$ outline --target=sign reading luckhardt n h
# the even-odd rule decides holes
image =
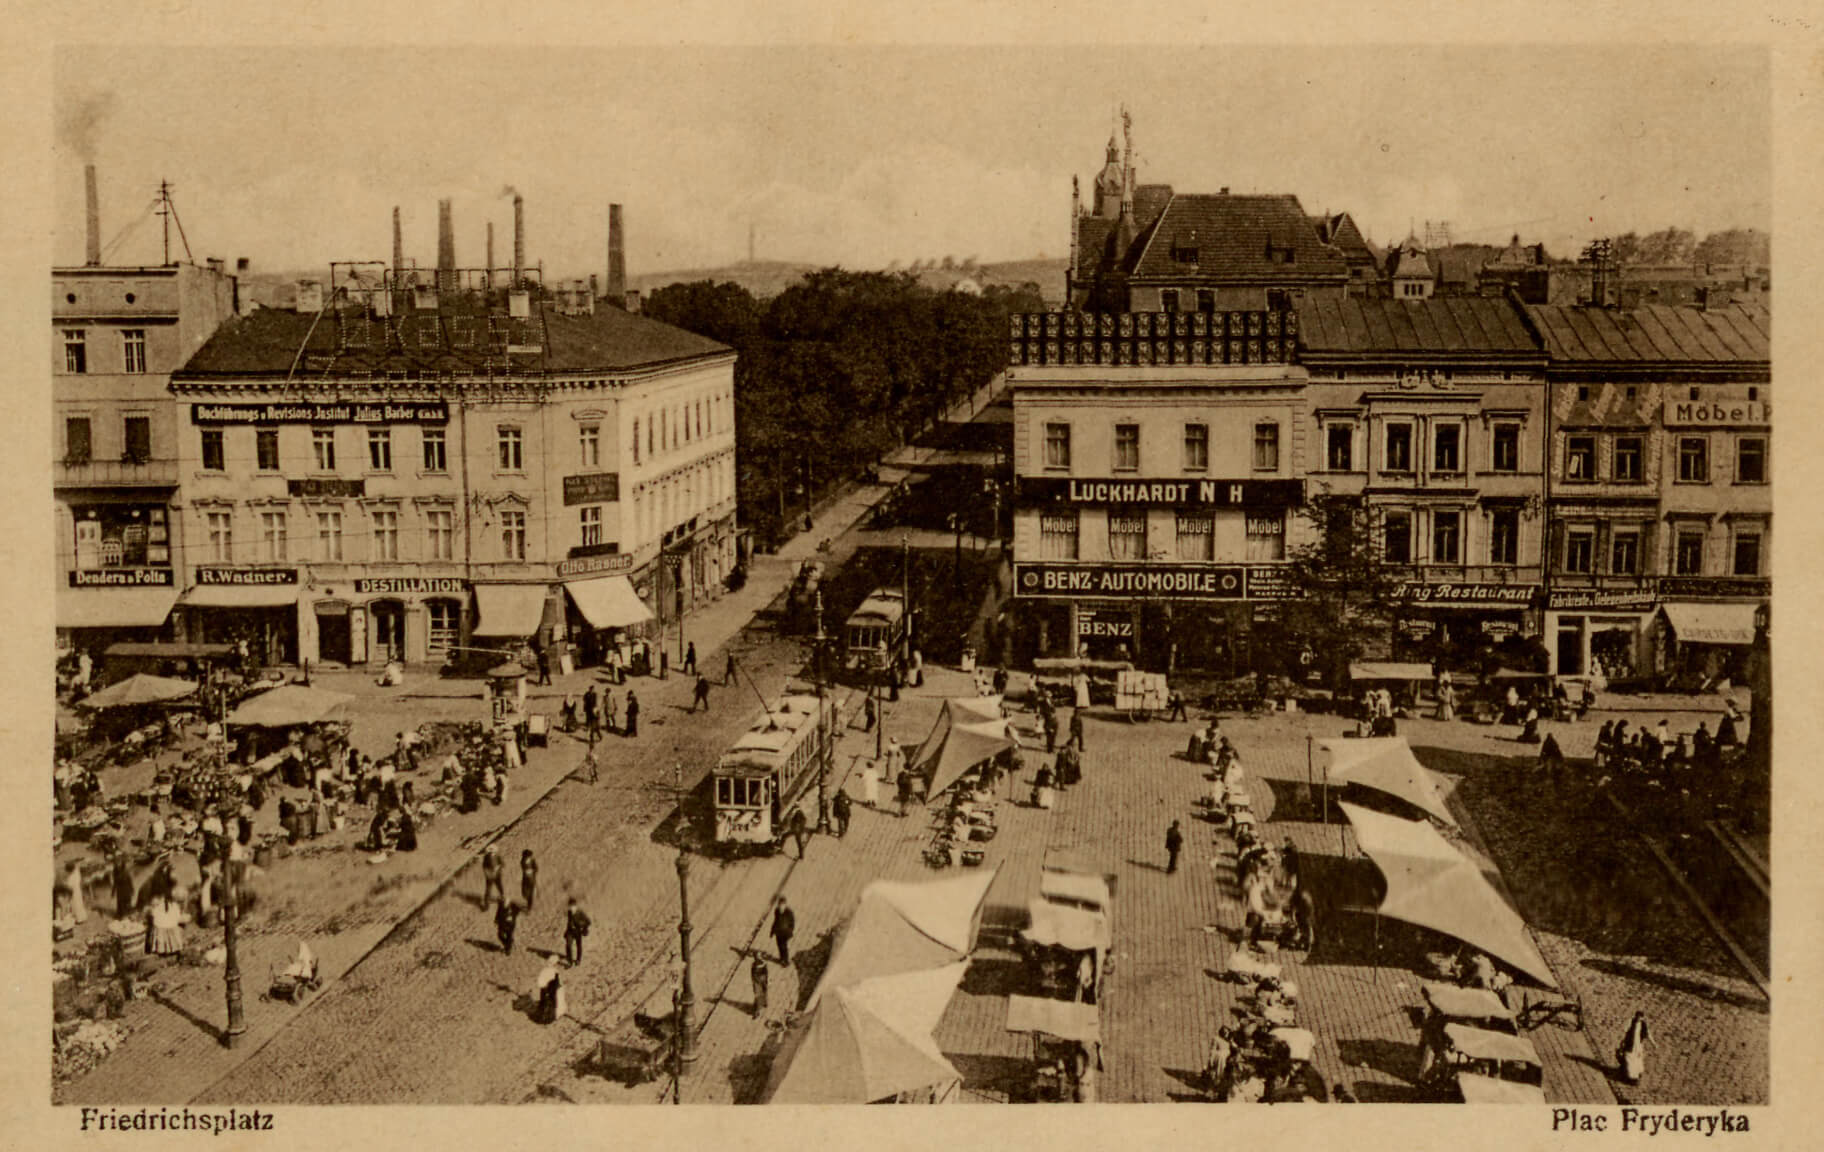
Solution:
[[[1042,477],[1021,477],[1018,483],[1018,496],[1024,502],[1078,505],[1162,505],[1185,507],[1237,507],[1278,508],[1299,506],[1303,502],[1304,488],[1302,479],[1242,480],[1180,479],[1167,480]]]

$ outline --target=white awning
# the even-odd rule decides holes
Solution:
[[[546,584],[517,583],[513,584],[477,584],[473,587],[479,618],[473,629],[473,635],[501,637],[530,637],[537,631],[542,620],[547,591]]]
[[[55,609],[55,624],[57,628],[155,627],[164,623],[178,596],[178,590],[170,587],[141,588],[57,589]]]
[[[197,585],[185,592],[181,603],[188,607],[271,607],[295,605],[299,597],[299,587],[294,584],[256,584],[252,585]]]
[[[1757,605],[1750,603],[1665,603],[1660,607],[1680,642],[1728,645],[1749,645],[1754,639],[1754,621]]]
[[[594,628],[601,629],[632,626],[652,618],[652,613],[635,593],[627,577],[622,574],[567,581],[564,586],[581,613]]]

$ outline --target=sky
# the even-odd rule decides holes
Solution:
[[[61,47],[54,58],[56,262],[82,261],[82,162],[97,163],[107,263],[159,262],[159,221],[147,213],[160,180],[169,180],[193,257],[251,258],[255,270],[325,270],[330,260],[389,259],[391,208],[401,206],[408,256],[434,263],[438,198],[452,198],[459,265],[482,265],[486,221],[495,222],[497,262],[511,262],[511,187],[526,198],[528,258],[559,278],[605,271],[607,203],[624,204],[630,274],[710,267],[745,259],[751,225],[759,258],[864,267],[947,256],[993,261],[1067,255],[1071,176],[1089,188],[1123,104],[1131,111],[1139,179],[1189,192],[1292,192],[1310,213],[1348,211],[1380,245],[1445,220],[1458,241],[1504,243],[1512,233],[1569,256],[1595,236],[1667,228],[1770,227],[1772,174],[1771,83],[1766,51],[1756,47],[1527,47],[941,47],[295,48]]]

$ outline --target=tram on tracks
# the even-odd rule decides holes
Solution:
[[[716,845],[732,852],[776,851],[783,842],[791,812],[815,783],[819,763],[834,737],[833,702],[810,694],[789,694],[775,701],[720,758],[713,771]]]

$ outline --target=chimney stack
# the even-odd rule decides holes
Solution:
[[[516,192],[513,197],[514,225],[513,278],[512,287],[519,288],[525,265],[525,244],[523,206],[523,197]]]
[[[454,289],[454,275],[455,263],[453,229],[452,201],[448,199],[439,200],[439,231],[436,285],[441,292]]]
[[[392,256],[393,270],[396,279],[403,274],[404,260],[404,254],[401,219],[401,209],[396,205],[393,210],[392,222],[393,228],[393,243]]]
[[[486,267],[490,281],[495,264],[494,226],[491,220],[486,225]]]
[[[101,265],[100,224],[96,168],[92,163],[84,167],[85,182],[86,234],[85,263],[92,267]]]
[[[622,205],[610,203],[609,207],[607,293],[611,299],[624,299],[626,292],[626,284],[622,213]]]

